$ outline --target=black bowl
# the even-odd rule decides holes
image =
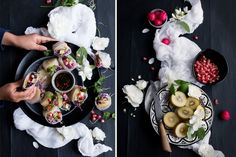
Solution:
[[[193,73],[193,74],[197,81],[205,85],[213,85],[218,83],[222,81],[226,76],[228,72],[228,66],[227,62],[224,57],[223,55],[222,55],[218,52],[214,50],[210,49],[207,49],[203,51],[198,54],[195,58],[193,62],[193,67],[192,65]],[[204,83],[197,79],[197,75],[195,71],[194,64],[203,56],[204,56],[208,59],[209,59],[215,64],[216,64],[219,70],[219,78],[220,76],[219,80],[216,81],[212,83]]]

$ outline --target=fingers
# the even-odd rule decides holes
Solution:
[[[50,37],[42,36],[40,36],[41,43],[46,43],[52,41],[56,41],[56,40]]]
[[[36,92],[36,87],[33,87],[24,91],[17,92],[17,90],[14,94],[14,96],[17,102],[24,100],[29,100],[33,98]]]
[[[36,44],[35,46],[35,50],[42,51],[46,51],[47,50],[47,46],[46,48],[45,46]]]

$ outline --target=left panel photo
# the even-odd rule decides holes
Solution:
[[[111,157],[115,157],[115,120],[116,116],[115,109],[115,60],[115,0],[105,0],[101,1],[89,0],[43,0],[37,1],[33,0],[15,1],[0,0],[0,38],[1,42],[0,55],[0,145],[0,157],[17,157],[21,156],[28,157],[71,157],[88,156]]]

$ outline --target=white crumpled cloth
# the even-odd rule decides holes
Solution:
[[[93,139],[90,131],[85,124],[81,123],[77,123],[73,125],[66,127],[59,128],[55,128],[44,126],[35,122],[28,117],[20,108],[19,108],[14,111],[13,117],[14,119],[14,123],[17,129],[24,131],[24,130],[30,135],[39,143],[44,146],[50,148],[58,148],[63,146],[70,142],[71,140],[75,139],[79,139],[78,142],[78,149],[83,156],[96,156],[100,155],[100,154],[108,151],[112,151],[112,148],[100,143],[96,144],[93,143]]]
[[[78,46],[81,47],[89,48],[91,45],[95,37],[96,33],[96,21],[94,13],[90,8],[83,4],[77,4],[77,5],[70,7],[65,7],[61,6],[54,9],[48,14],[49,18],[49,21],[47,25],[47,28],[37,28],[29,27],[25,30],[25,34],[30,34],[35,33],[40,34],[46,36],[50,36],[56,39],[56,40],[68,42]]]
[[[156,31],[154,42],[153,42],[156,53],[156,58],[161,61],[161,68],[159,72],[160,83],[158,80],[156,83],[157,87],[160,88],[166,83],[171,82],[175,80],[180,79],[197,84],[197,85],[202,86],[202,85],[198,83],[195,79],[192,74],[192,66],[193,60],[197,54],[201,51],[200,47],[195,43],[185,37],[180,37],[180,35],[188,33],[192,33],[203,21],[203,12],[200,0],[189,0],[192,6],[191,10],[189,11],[187,15],[183,17],[182,21],[188,24],[189,28],[190,28],[190,32],[188,32],[180,25],[175,21],[170,21],[164,25],[161,29]],[[187,147],[182,147],[180,148],[191,149],[203,157],[224,157],[224,154],[220,151],[214,151],[213,155],[206,156],[200,153],[199,152],[199,148],[212,146],[208,144],[211,133],[210,131],[205,137],[205,138],[197,143]],[[149,87],[146,94],[145,101],[145,109],[149,114],[150,108],[150,102],[152,99],[152,89]],[[161,42],[164,37],[170,39],[170,44],[166,45]]]
[[[193,77],[192,74],[192,62],[195,57],[201,50],[198,45],[191,41],[185,37],[179,37],[183,34],[188,33],[184,28],[175,21],[170,21],[161,28],[161,29],[156,31],[154,42],[153,42],[156,53],[156,58],[161,61],[161,68],[159,72],[159,77],[162,83],[167,83],[168,81],[172,81],[178,79],[186,80],[194,83],[199,85]],[[186,22],[189,26],[191,34],[203,21],[203,12],[200,0],[190,0],[191,5],[192,3],[192,8],[187,15],[183,17],[182,21]],[[165,44],[161,42],[163,38],[167,38],[171,41],[169,45],[165,45]]]

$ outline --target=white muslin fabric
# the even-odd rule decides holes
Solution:
[[[94,13],[90,8],[83,4],[78,4],[76,5],[71,7],[67,7],[61,6],[54,9],[48,14],[49,18],[49,21],[47,25],[47,28],[37,28],[29,27],[25,30],[25,34],[30,34],[35,33],[47,36],[50,36],[56,39],[56,40],[68,42],[78,46],[81,47],[89,48],[91,45],[95,37],[96,33],[96,21]]]
[[[44,146],[50,148],[58,148],[63,146],[70,142],[70,141],[74,139],[78,139],[78,149],[83,156],[96,156],[100,155],[100,154],[108,151],[112,151],[112,148],[100,143],[96,144],[93,143],[93,139],[90,131],[85,124],[81,123],[80,122],[73,125],[67,127],[55,128],[44,126],[35,122],[28,117],[22,110],[22,109],[19,108],[14,111],[13,117],[14,119],[14,123],[17,129],[24,131],[24,130],[30,135],[39,143]]]
[[[192,74],[192,66],[193,60],[197,54],[201,51],[200,47],[192,41],[184,37],[179,36],[188,33],[192,33],[203,21],[203,12],[200,0],[189,0],[192,6],[191,10],[184,16],[181,20],[188,24],[191,32],[187,32],[179,23],[179,21],[173,20],[168,21],[161,29],[156,31],[154,40],[153,42],[156,53],[156,58],[161,61],[161,68],[159,72],[159,76],[160,80],[155,83],[157,88],[161,88],[165,84],[173,81],[179,79],[185,80],[201,86],[195,79]],[[183,148],[191,149],[202,157],[224,157],[224,155],[221,151],[217,151],[209,144],[209,140],[211,133],[209,132],[205,137],[205,138],[197,143],[187,147],[180,147]],[[152,95],[153,90],[149,87],[146,94],[145,101],[145,109],[149,115],[151,101],[153,100]],[[171,44],[167,45],[161,42],[165,38],[170,39],[170,43]]]
[[[179,36],[186,33],[192,33],[203,21],[203,12],[200,0],[189,0],[192,5],[192,9],[188,13],[188,14],[183,17],[182,21],[188,24],[191,32],[187,32],[177,21],[168,21],[161,29],[156,31],[154,42],[153,42],[156,53],[156,58],[161,61],[161,68],[159,72],[159,77],[162,83],[166,83],[173,80],[180,79],[189,81],[199,85],[192,75],[192,62],[194,58],[201,50],[199,46],[192,41],[184,37]],[[171,41],[169,45],[165,45],[161,40],[167,37]]]

